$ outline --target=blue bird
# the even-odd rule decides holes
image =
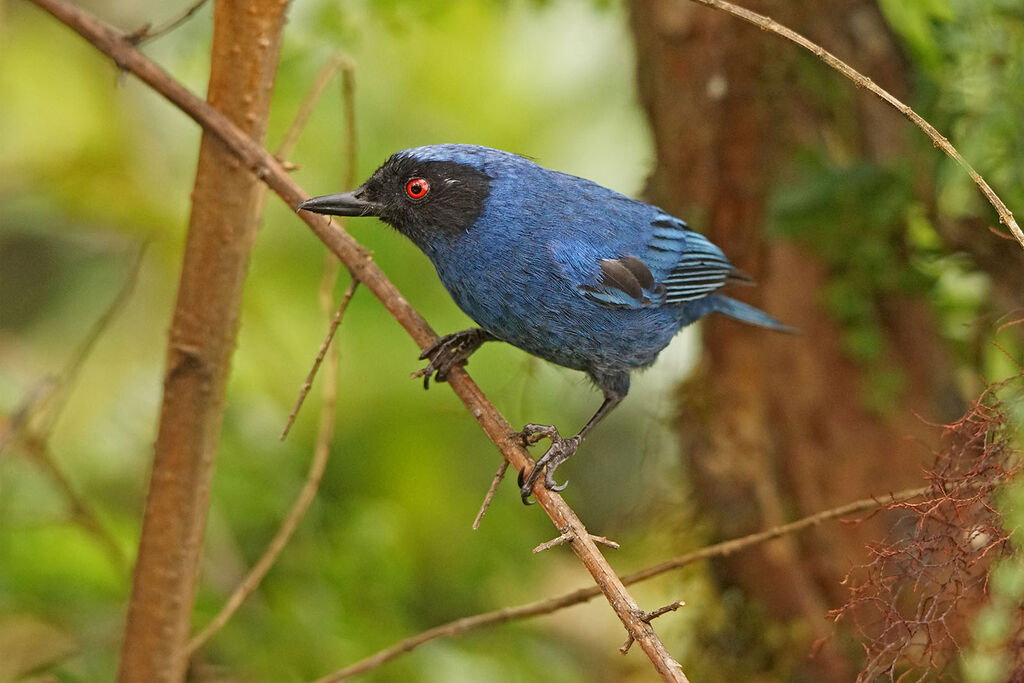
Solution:
[[[628,394],[631,371],[650,365],[680,329],[713,312],[779,332],[790,329],[759,310],[716,292],[731,282],[750,282],[714,244],[656,206],[634,200],[588,180],[547,169],[519,155],[476,145],[442,144],[404,150],[391,156],[362,186],[350,192],[310,198],[296,208],[339,216],[377,216],[413,241],[431,260],[446,288],[459,307],[480,326],[445,336],[420,356],[430,362],[416,375],[443,382],[453,366],[463,364],[486,341],[504,341],[558,365],[586,372],[605,397],[601,407],[574,437],[563,438],[553,426],[527,424],[520,435],[526,445],[548,438],[552,446],[528,473],[519,472],[521,495],[525,504],[542,471],[547,489],[563,490],[552,478],[556,468],[576,451],[584,437]]]

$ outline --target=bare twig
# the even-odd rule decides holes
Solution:
[[[723,0],[689,0],[696,3],[728,13],[760,28],[785,38],[813,53],[827,65],[854,82],[857,87],[861,87],[871,92],[902,114],[927,135],[936,147],[943,151],[966,171],[998,214],[1001,222],[1007,226],[1020,245],[1024,248],[1024,234],[1008,208],[983,178],[936,128],[903,102],[827,50],[800,34],[768,17]]]
[[[573,539],[569,533],[563,533],[562,535],[536,546],[531,552],[537,554],[566,543]],[[614,549],[620,549],[620,544],[605,537],[591,534],[590,537],[593,541]]]
[[[73,385],[92,350],[111,324],[122,311],[130,298],[137,283],[147,245],[143,243],[137,246],[132,254],[128,272],[120,288],[108,307],[95,322],[83,341],[78,346],[58,377],[47,405],[41,408],[45,411],[38,433],[48,435],[52,432],[70,394],[69,388]]]
[[[347,146],[346,166],[344,187],[348,188],[354,183],[355,161],[354,84],[353,64],[347,56],[338,53],[322,67],[284,136],[274,155],[286,170],[291,171],[299,167],[286,159],[292,152],[316,105],[338,70],[342,68],[343,108],[344,118],[346,125],[345,137]],[[259,199],[255,212],[257,216],[262,216],[267,192],[267,185],[261,185]]]
[[[435,639],[460,635],[466,632],[522,619],[546,615],[590,600],[602,594],[597,586],[588,586],[560,596],[513,607],[506,607],[493,611],[459,619],[433,628],[409,638],[321,679],[318,683],[343,681],[376,668]],[[797,533],[830,520],[912,500],[928,493],[930,486],[901,491],[890,495],[888,502],[873,496],[815,514],[775,528],[719,543],[681,555],[659,564],[622,577],[623,585],[631,585],[703,560],[730,555],[789,534]]]
[[[532,551],[535,555],[560,545],[564,544],[572,540],[572,535],[568,533],[564,533],[535,547]]]
[[[616,549],[620,549],[620,544],[617,542],[607,538],[607,537],[595,535],[591,535],[591,538],[596,542],[611,548]]]
[[[342,83],[343,111],[346,128],[344,137],[351,162],[355,147],[354,80],[354,64],[348,56],[339,53],[333,56],[321,69],[315,78],[309,92],[300,107],[275,156],[283,162],[290,154],[316,106],[317,102],[338,71],[342,70]],[[354,165],[346,167],[345,175],[349,182],[342,183],[345,189],[349,188],[354,180]]]
[[[29,425],[35,417],[49,402],[58,384],[56,379],[48,376],[40,379],[29,389],[20,405],[8,416],[4,416],[4,421],[0,430],[0,456],[4,453],[8,447],[14,444],[24,432],[29,431]]]
[[[227,623],[241,605],[258,587],[292,536],[316,495],[327,464],[334,425],[334,417],[337,392],[338,361],[336,352],[328,355],[328,370],[325,378],[319,428],[314,453],[307,476],[298,496],[262,555],[243,580],[234,590],[218,614],[196,635],[188,642],[187,651],[189,658]],[[353,278],[332,321],[332,329],[336,328],[359,282]]]
[[[126,40],[137,46],[145,42],[156,38],[173,30],[185,22],[205,4],[208,0],[198,0],[183,13],[179,16],[169,21],[159,28],[151,30],[151,24],[147,23],[125,36]]]
[[[681,607],[685,606],[685,602],[680,599],[669,604],[645,614],[642,618],[645,621],[649,622],[669,612],[674,611]]]
[[[328,352],[335,334],[350,301],[360,280],[353,278],[352,282],[345,294],[339,308],[330,322],[327,333],[319,348],[317,355],[304,383],[300,389],[299,395],[280,436],[280,440],[284,440],[291,428],[318,371],[321,364]],[[332,259],[335,265],[335,273],[337,268],[337,259]]]
[[[481,523],[483,517],[489,508],[497,489],[507,470],[509,462],[503,459],[495,475],[472,525],[472,530],[477,530]]]
[[[74,30],[99,50],[113,59],[119,68],[131,72],[203,126],[206,131],[219,137],[226,147],[290,206],[295,207],[308,196],[290,177],[281,164],[222,114],[189,91],[131,45],[124,36],[66,0],[31,0],[37,5]],[[628,632],[633,635],[661,677],[666,680],[686,681],[684,674],[649,624],[638,618],[642,611],[601,554],[582,522],[557,493],[547,490],[541,482],[534,490],[535,498],[557,528],[571,530],[573,534],[572,548],[607,598],[609,603]],[[378,299],[423,350],[437,341],[437,335],[377,266],[368,252],[345,231],[321,216],[306,212],[300,217]],[[533,462],[516,437],[512,427],[487,399],[463,368],[455,367],[448,377],[448,384],[464,403],[485,432],[518,472]]]

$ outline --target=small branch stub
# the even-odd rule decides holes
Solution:
[[[567,532],[551,540],[541,544],[534,548],[532,552],[536,554],[543,552],[557,546],[573,540],[573,536]],[[588,534],[589,538],[595,542],[618,550],[621,546],[616,542],[602,536],[597,536],[592,534]]]
[[[685,605],[685,601],[678,600],[670,604],[649,612],[644,613],[639,619],[648,624],[653,620],[669,612],[674,611]],[[635,641],[632,635],[629,635],[625,643],[619,650],[623,655],[627,654]]]

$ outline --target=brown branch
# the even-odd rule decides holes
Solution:
[[[555,538],[540,544],[531,550],[534,554],[538,554],[564,544],[572,540],[570,534],[563,534]],[[619,549],[620,545],[616,542],[609,539],[603,536],[591,535],[590,538],[595,542],[614,549]]]
[[[570,542],[572,538],[571,534],[564,533],[556,537],[538,545],[532,549],[532,553],[537,554],[544,552],[553,548],[564,544]]]
[[[509,607],[456,620],[424,631],[319,680],[318,683],[335,683],[372,670],[435,639],[460,635],[466,632],[514,621],[553,613],[562,609],[586,602],[602,594],[596,586],[589,586],[558,597],[546,599],[514,607]],[[892,506],[927,494],[932,488],[927,486],[890,494],[888,503],[874,497],[862,499],[836,508],[829,509],[775,528],[719,543],[681,555],[659,564],[622,577],[622,584],[630,585],[647,580],[672,570],[679,569],[702,560],[727,556],[756,546],[783,536],[800,532],[829,520],[866,511],[875,507]]]
[[[346,123],[346,141],[347,151],[343,187],[348,188],[353,185],[356,165],[356,140],[354,102],[354,84],[353,65],[346,56],[340,54],[334,56],[319,72],[276,153],[275,157],[284,164],[294,148],[316,105],[330,81],[339,69],[343,69],[342,83],[344,119]],[[343,311],[343,306],[331,323],[315,359],[279,438],[284,440],[292,427],[327,351],[331,344]],[[322,305],[333,306],[331,300],[332,284],[330,289],[324,289],[328,280],[335,283],[338,269],[337,261],[328,252],[324,262],[325,271],[320,292]],[[260,206],[258,213],[262,214],[262,204],[265,200],[268,185],[261,185]],[[345,219],[340,217],[341,226],[345,226]]]
[[[120,68],[131,72],[199,123],[206,131],[215,135],[233,152],[242,163],[293,208],[309,196],[288,175],[282,165],[223,115],[190,92],[137,50],[119,33],[65,0],[32,0],[39,6],[73,29],[99,50],[113,59]],[[664,680],[685,681],[681,668],[672,658],[650,625],[640,619],[643,613],[604,558],[577,516],[556,492],[548,491],[540,482],[534,490],[535,498],[560,532],[572,534],[571,546],[604,594],[628,633],[634,637]],[[427,348],[436,341],[436,334],[379,269],[368,252],[345,231],[323,217],[306,212],[300,217],[378,299],[421,348]],[[454,368],[448,378],[448,383],[503,455],[518,472],[531,465],[532,459],[519,443],[511,426],[493,406],[462,368]]]
[[[309,92],[299,108],[292,125],[287,132],[275,156],[283,162],[292,151],[314,110],[319,99],[339,70],[342,72],[342,91],[343,114],[346,127],[344,138],[348,152],[345,174],[346,181],[341,186],[347,190],[354,182],[354,156],[356,135],[355,131],[354,106],[354,65],[351,59],[343,54],[335,54],[321,69],[315,78]]]
[[[327,358],[327,376],[324,382],[318,432],[313,457],[303,487],[262,556],[232,593],[221,610],[207,626],[189,641],[188,650],[189,658],[227,623],[248,596],[253,593],[265,577],[305,515],[317,492],[327,465],[330,444],[333,440],[340,365],[340,348],[335,344]],[[353,66],[345,56],[337,55],[319,73],[277,151],[276,157],[283,162],[292,151],[316,104],[330,80],[339,68],[343,69],[343,106],[346,123],[346,142],[348,153],[345,158],[343,186],[353,186],[357,162],[356,145]],[[328,321],[329,329],[281,437],[286,436],[319,367],[329,349],[337,329],[360,282],[353,277],[335,313],[333,295],[341,265],[334,255],[325,251],[323,272],[318,296],[322,314]],[[260,207],[266,199],[266,185],[260,185]]]
[[[1020,245],[1024,248],[1024,234],[1008,208],[983,178],[945,137],[931,124],[900,100],[827,50],[800,34],[768,17],[723,0],[689,0],[696,3],[728,13],[764,30],[785,38],[814,54],[827,65],[852,81],[856,86],[870,91],[899,112],[925,133],[932,141],[935,146],[943,151],[966,171],[998,214],[1001,222],[1007,226]]]
[[[201,140],[179,285],[170,328],[162,401],[131,594],[128,605],[118,678],[121,683],[174,683],[184,678],[187,661],[186,653],[215,460],[221,430],[228,377],[238,331],[243,285],[257,231],[260,183],[216,135],[204,130]],[[218,104],[225,121],[234,121],[240,134],[261,142],[265,136],[287,5],[286,0],[251,0],[247,3],[221,2],[215,3],[208,99]],[[110,31],[108,37],[126,48],[132,43]]]
[[[330,444],[333,436],[335,407],[338,390],[338,348],[335,344],[335,352],[329,355],[317,438],[314,453],[306,479],[294,503],[262,555],[242,581],[231,594],[218,614],[197,634],[188,642],[187,651],[189,658],[227,623],[241,605],[258,587],[267,574],[294,533],[316,495],[325,470],[330,453]],[[353,278],[331,323],[332,329],[337,327],[358,284]],[[325,273],[324,282],[332,281],[337,271],[336,265],[332,274],[329,269]]]

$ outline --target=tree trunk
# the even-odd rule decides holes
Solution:
[[[763,237],[766,204],[774,187],[793,170],[789,163],[801,148],[843,148],[851,157],[881,163],[912,154],[907,140],[915,132],[901,117],[793,45],[721,12],[675,0],[632,0],[632,28],[636,39],[640,95],[648,114],[656,146],[656,166],[647,186],[648,199],[683,217],[700,216],[692,226],[710,236],[740,268],[758,279],[759,287],[733,293],[800,330],[797,336],[776,335],[719,318],[703,324],[704,354],[695,378],[684,388],[679,424],[698,500],[723,539],[749,533],[864,496],[879,495],[921,482],[920,465],[927,452],[919,442],[930,430],[913,412],[934,420],[949,414],[939,409],[950,367],[926,304],[907,295],[878,302],[887,360],[904,373],[905,385],[890,413],[883,416],[861,404],[866,372],[840,348],[841,328],[822,303],[821,293],[831,278],[843,278],[807,248]],[[865,560],[864,544],[883,536],[892,520],[881,515],[863,524],[783,539],[716,564],[719,578],[766,605],[771,615],[782,620],[803,619],[810,641],[831,634],[826,612],[846,601],[842,580],[850,566]],[[777,19],[837,53],[899,97],[907,90],[906,65],[873,0],[750,0],[743,5]],[[851,680],[851,667],[834,649],[824,649],[810,666],[813,680]],[[847,98],[832,108],[822,105],[824,87],[832,98]]]
[[[231,355],[235,347],[243,285],[257,225],[258,180],[214,135],[203,133],[179,289],[170,334],[162,407],[131,598],[129,603],[119,678],[123,682],[182,681],[187,665],[185,656],[217,444],[219,439]],[[208,101],[255,139],[263,141],[287,4],[284,0],[217,0]]]

